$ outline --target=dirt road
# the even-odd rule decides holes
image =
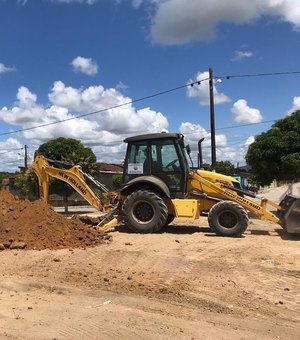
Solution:
[[[224,238],[214,236],[208,228],[206,218],[189,225],[181,225],[177,222],[158,234],[142,235],[130,233],[122,226],[111,233],[112,239],[108,239],[102,244],[84,249],[36,250],[5,250],[0,253],[1,272],[0,291],[0,339],[232,339],[299,339],[300,303],[300,281],[299,238],[288,235],[275,224],[253,219],[243,238]]]

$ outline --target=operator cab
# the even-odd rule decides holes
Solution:
[[[157,177],[165,183],[169,189],[171,198],[175,198],[184,197],[187,190],[186,186],[189,168],[186,156],[186,152],[183,140],[183,135],[175,133],[157,133],[130,137],[125,139],[124,142],[128,143],[124,167],[123,184],[127,183],[135,178],[143,176],[150,176]]]

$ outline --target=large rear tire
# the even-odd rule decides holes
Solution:
[[[208,222],[210,227],[212,231],[221,236],[233,236],[237,237],[242,235],[246,230],[249,224],[249,218],[247,213],[243,207],[236,203],[231,201],[221,201],[216,204],[210,209],[208,217]]]
[[[122,209],[124,221],[128,228],[135,232],[140,233],[151,233],[159,231],[166,223],[168,215],[168,211],[167,207],[161,197],[160,197],[155,193],[151,191],[145,190],[138,190],[129,195],[125,200]]]

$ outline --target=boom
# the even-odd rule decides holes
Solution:
[[[279,222],[279,218],[273,213],[267,209],[267,205],[270,205],[277,209],[281,210],[281,207],[273,201],[262,198],[255,196],[256,198],[260,199],[260,204],[254,201],[239,195],[238,191],[246,193],[246,191],[238,190],[223,183],[214,183],[206,179],[200,175],[200,171],[198,171],[193,173],[193,177],[191,181],[191,187],[202,192],[206,192],[210,191],[215,193],[215,194],[218,199],[229,200],[233,201],[241,205],[242,207],[258,216],[262,220],[268,220],[277,223]],[[209,190],[206,189],[209,188]]]
[[[112,199],[117,197],[116,193],[109,192],[107,188],[92,177],[82,171],[81,167],[77,165],[71,166],[69,164],[70,169],[62,169],[49,164],[51,163],[62,164],[66,165],[66,163],[50,160],[42,156],[36,156],[34,163],[34,169],[39,181],[40,195],[45,202],[48,202],[49,196],[49,176],[51,176],[67,183],[83,197],[88,203],[99,211],[108,212],[112,209]],[[86,181],[86,177],[93,181],[101,190],[101,194],[100,198],[96,196],[89,186]]]

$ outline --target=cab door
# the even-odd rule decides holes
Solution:
[[[185,165],[183,161],[181,151],[178,144],[172,139],[160,139],[162,140],[153,141],[151,144],[151,174],[163,180],[169,188],[172,198],[176,198],[183,197],[186,191],[186,172]]]

